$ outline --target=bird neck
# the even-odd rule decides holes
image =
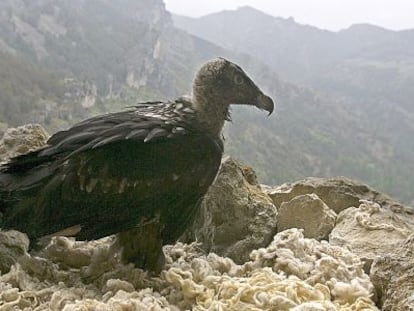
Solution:
[[[214,93],[210,92],[202,87],[194,87],[193,90],[192,99],[193,107],[197,114],[198,119],[200,123],[209,133],[215,137],[220,137],[224,124],[225,120],[227,120],[229,116],[229,105],[223,102],[218,96],[214,96]]]

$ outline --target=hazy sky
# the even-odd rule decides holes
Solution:
[[[234,9],[240,6],[248,5],[251,6],[275,16],[288,17],[293,16],[298,23],[313,25],[323,29],[337,30],[349,27],[352,24],[366,22],[387,28],[397,30],[410,28],[414,28],[414,0],[163,0],[166,4],[167,10],[177,14],[195,17],[227,9]]]

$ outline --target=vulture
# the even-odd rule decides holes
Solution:
[[[222,129],[226,120],[230,120],[229,108],[231,104],[252,105],[272,113],[274,106],[272,99],[264,94],[238,65],[223,58],[218,58],[205,63],[195,75],[191,95],[173,101],[141,103],[122,111],[93,117],[52,135],[43,148],[14,158],[0,168],[0,228],[18,230],[27,234],[33,245],[40,239],[58,235],[73,236],[80,240],[92,240],[116,234],[123,250],[122,259],[146,270],[153,271],[162,268],[164,256],[162,250],[162,245],[174,243],[192,223],[199,208],[201,201],[214,180],[219,169],[223,152]]]

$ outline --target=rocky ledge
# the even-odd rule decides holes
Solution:
[[[28,253],[28,240],[24,234],[16,231],[0,231],[0,310],[251,310],[414,310],[414,213],[412,208],[403,205],[361,183],[341,177],[328,179],[310,178],[290,184],[274,187],[259,185],[253,170],[225,156],[217,179],[206,197],[194,226],[187,231],[180,242],[163,248],[167,258],[164,270],[156,277],[130,265],[121,264],[119,253],[111,247],[112,237],[90,242],[81,242],[65,237],[54,238],[46,248],[37,254]],[[15,129],[9,129],[0,143],[0,161],[44,144],[47,136],[41,126],[26,126]]]

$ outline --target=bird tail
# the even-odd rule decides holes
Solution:
[[[3,164],[0,168],[0,187],[2,183],[2,179],[1,174],[7,173],[12,174],[21,174],[44,163],[51,161],[52,156],[40,156],[40,152],[44,149],[41,149],[25,154],[20,155],[10,159],[7,163]]]
[[[12,158],[9,162],[0,166],[0,229],[7,221],[5,218],[6,212],[8,215],[11,209],[15,209],[16,204],[20,205],[24,205],[23,198],[29,198],[36,194],[43,183],[49,178],[54,168],[44,165],[52,160],[52,157],[38,156],[40,150]]]

